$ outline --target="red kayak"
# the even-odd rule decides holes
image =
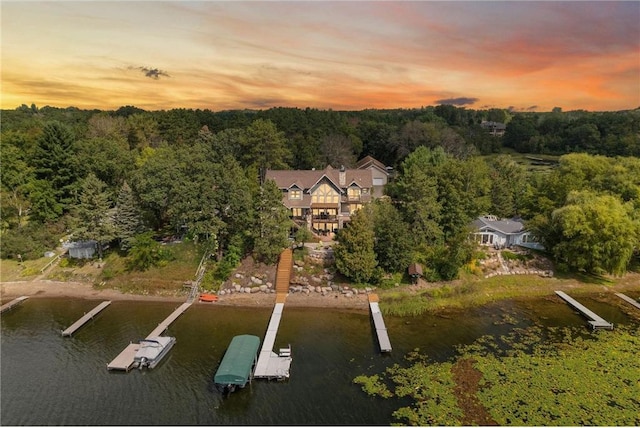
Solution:
[[[217,302],[218,300],[218,296],[214,294],[208,294],[204,293],[200,295],[199,300],[202,302]]]

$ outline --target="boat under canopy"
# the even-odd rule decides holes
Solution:
[[[237,387],[244,387],[251,380],[253,368],[256,362],[260,341],[259,337],[251,335],[240,335],[234,337],[231,342],[214,377],[214,382],[218,388],[224,391],[232,391]]]

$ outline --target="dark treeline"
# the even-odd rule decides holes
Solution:
[[[100,244],[112,243],[125,253],[153,245],[151,237],[181,235],[208,241],[229,264],[248,253],[272,262],[287,241],[289,228],[277,188],[260,181],[261,171],[268,169],[303,169],[350,166],[368,154],[396,170],[395,182],[387,189],[393,203],[375,208],[379,214],[367,209],[353,225],[375,231],[367,273],[355,272],[351,277],[371,281],[385,272],[400,271],[409,259],[432,266],[434,279],[455,277],[457,270],[473,256],[466,243],[467,224],[477,215],[489,213],[504,217],[521,216],[535,228],[556,260],[574,269],[623,273],[638,243],[637,229],[640,204],[640,110],[616,112],[584,112],[516,113],[500,109],[474,110],[445,105],[415,109],[344,111],[289,108],[231,111],[190,110],[146,111],[129,105],[112,111],[26,106],[2,111],[2,257],[38,257],[66,232],[73,232],[75,239],[94,239]],[[627,229],[609,232],[630,238],[597,260],[574,261],[572,252],[584,252],[584,248],[570,245],[577,210],[590,219],[609,216]],[[529,171],[502,151],[560,155],[581,152],[560,158],[558,167],[549,173]],[[481,125],[485,120],[507,124],[504,136],[493,136]],[[597,227],[586,247],[600,241],[607,227]],[[384,248],[379,238],[385,235],[396,240],[397,247]],[[588,207],[616,212],[582,213]],[[399,226],[392,236],[385,231]],[[618,262],[606,264],[612,256]]]

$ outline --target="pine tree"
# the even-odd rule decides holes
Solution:
[[[39,139],[33,160],[37,179],[47,181],[54,192],[56,198],[66,211],[73,204],[77,187],[79,175],[74,148],[75,138],[68,127],[58,122],[50,122],[44,126],[42,135]]]
[[[119,193],[117,200],[114,221],[117,237],[120,242],[120,249],[127,252],[131,247],[136,236],[146,231],[141,208],[136,200],[132,190],[126,181],[124,182]]]
[[[109,195],[105,190],[106,184],[97,178],[94,174],[90,174],[82,183],[80,198],[80,202],[75,209],[75,216],[76,225],[74,234],[76,238],[83,240],[95,240],[97,244],[98,255],[101,260],[102,255],[103,244],[107,243],[114,239],[116,235],[112,217],[109,215],[110,205]]]
[[[347,226],[339,231],[336,238],[338,243],[334,247],[334,252],[336,267],[343,275],[357,283],[367,283],[375,279],[377,262],[374,250],[374,244],[375,240],[372,207],[370,204],[352,214],[351,220]]]

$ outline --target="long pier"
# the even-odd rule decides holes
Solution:
[[[111,304],[111,301],[104,301],[97,306],[89,312],[87,313],[77,321],[69,327],[66,330],[62,331],[62,336],[70,336],[81,327],[104,309]]]
[[[374,324],[376,331],[381,352],[391,352],[392,348],[384,320],[378,304],[379,300],[377,294],[373,293],[368,295],[369,302],[371,314]]]
[[[276,275],[276,301],[264,339],[263,343],[253,375],[255,378],[278,379],[284,379],[289,378],[290,372],[290,367],[292,360],[290,347],[279,349],[279,353],[272,352],[274,346],[288,291],[293,263],[292,249],[286,249],[281,253]]]
[[[277,355],[273,350],[276,337],[284,306],[284,303],[276,303],[272,314],[254,372],[254,378],[281,379],[289,378],[290,372],[290,366],[292,361],[290,348],[282,348]]]
[[[615,293],[616,295],[629,303],[639,309],[640,309],[640,302],[622,293]]]
[[[3,313],[22,303],[24,301],[28,299],[28,296],[21,296],[5,304],[0,307],[0,313]]]
[[[131,343],[113,360],[107,364],[107,370],[120,370],[129,371],[134,363],[134,357],[140,346],[138,343]],[[146,338],[156,337],[162,334],[169,326],[173,322],[192,305],[191,301],[181,305],[154,329]]]
[[[555,293],[576,309],[588,318],[590,319],[588,322],[591,326],[593,330],[600,329],[606,329],[613,330],[613,324],[608,322],[572,298],[562,291],[555,291]]]

